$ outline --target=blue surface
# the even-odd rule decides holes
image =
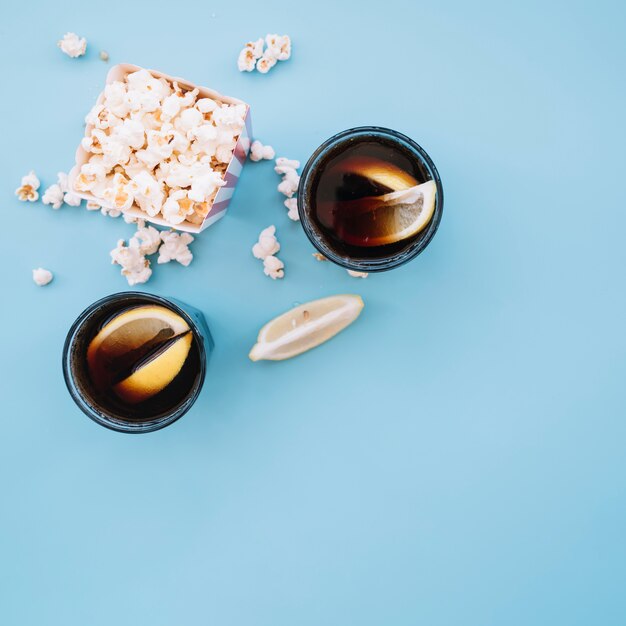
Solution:
[[[5,88],[0,103],[2,131],[2,305],[0,481],[0,623],[4,625],[153,626],[214,624],[222,626],[405,625],[618,625],[626,622],[625,385],[626,258],[624,197],[625,9],[616,2],[427,2],[218,3],[83,2],[9,4],[2,12],[0,47]],[[66,331],[80,310],[97,298],[128,287],[107,256],[117,239],[132,234],[132,226],[79,209],[19,203],[12,194],[21,176],[33,167],[46,185],[71,165],[85,115],[102,85],[108,67],[97,58],[100,48],[109,51],[112,62],[127,61],[177,74],[250,101],[256,135],[283,155],[304,160],[321,141],[342,128],[364,124],[389,125],[415,138],[434,158],[445,184],[446,206],[440,232],[422,257],[398,270],[357,282],[337,267],[315,262],[299,225],[288,222],[270,162],[246,166],[228,216],[197,238],[191,267],[159,266],[146,290],[182,299],[204,310],[218,343],[204,392],[194,409],[171,428],[135,438],[101,429],[78,411],[63,386],[59,356]],[[367,307],[357,323],[329,344],[291,362],[251,364],[246,355],[262,323],[297,302],[350,290],[362,294]],[[294,57],[265,76],[239,74],[234,63],[243,42],[269,32],[289,33],[294,41]],[[267,280],[249,250],[260,230],[273,222],[277,227],[287,274],[283,282]],[[54,43],[68,29],[88,38],[89,55],[72,61]],[[55,282],[42,290],[31,283],[30,271],[41,265],[55,271]]]

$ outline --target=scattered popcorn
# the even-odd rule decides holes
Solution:
[[[322,254],[318,252],[316,252],[311,255],[319,262],[328,261],[327,257],[326,257]]]
[[[297,192],[300,180],[300,177],[296,170],[300,167],[300,162],[296,160],[291,160],[284,157],[280,157],[276,159],[274,168],[275,172],[282,176],[282,180],[279,184],[277,188],[280,193],[284,194],[287,198],[284,203],[288,210],[288,217],[294,221],[299,221],[299,216],[297,206],[297,200],[294,196]]]
[[[21,179],[21,186],[15,190],[15,193],[21,201],[27,201],[34,202],[38,200],[39,194],[37,190],[40,186],[40,182],[32,169],[28,174]]]
[[[290,58],[291,54],[291,38],[287,35],[282,36],[274,34],[268,34],[265,39],[261,38],[256,41],[247,43],[238,56],[238,70],[250,72],[255,69],[259,72],[265,74],[280,61],[284,61]]]
[[[284,175],[292,171],[299,169],[301,163],[297,160],[291,160],[284,157],[278,157],[275,162],[275,172],[281,175]]]
[[[275,156],[275,152],[272,146],[268,145],[263,145],[260,141],[256,140],[251,144],[249,156],[251,160],[257,162],[263,160],[272,160]]]
[[[121,266],[121,274],[125,276],[129,285],[141,284],[147,282],[153,272],[150,266],[150,262],[140,250],[140,242],[136,239],[131,238],[128,246],[125,246],[124,240],[119,240],[116,248],[111,251],[112,264],[117,264]]]
[[[274,34],[268,34],[265,39],[267,46],[265,53],[268,56],[280,61],[288,60],[291,55],[291,41],[288,35],[281,36]]]
[[[296,221],[300,220],[299,216],[297,204],[297,198],[289,198],[284,201],[284,203],[288,210],[288,216],[291,220]]]
[[[280,245],[277,240],[275,235],[276,229],[273,224],[262,231],[259,236],[258,242],[253,246],[252,251],[253,255],[257,258],[263,260],[269,256],[274,255],[280,250]]]
[[[137,220],[137,231],[130,241],[139,248],[140,252],[144,255],[150,255],[156,253],[161,243],[161,233],[155,228],[151,226],[146,226],[144,220]]]
[[[351,270],[347,270],[347,273],[351,276],[357,278],[365,278],[369,277],[367,272],[363,272]]]
[[[268,276],[274,280],[278,278],[284,278],[284,263],[276,257],[272,255],[265,257],[264,262],[264,273]]]
[[[57,183],[60,189],[64,193],[63,200],[64,203],[70,206],[80,206],[82,199],[76,194],[72,192],[69,188],[68,175],[62,171],[57,174]]]
[[[52,281],[53,277],[53,273],[47,269],[41,268],[37,268],[32,271],[32,275],[34,283],[39,286],[44,286],[48,284]]]
[[[258,72],[264,74],[268,73],[271,68],[277,63],[277,59],[273,57],[268,56],[264,56],[259,59],[256,64],[256,68]]]
[[[99,57],[102,61],[107,62],[109,61],[109,53],[103,50],[99,52]]]
[[[148,217],[162,217],[174,226],[186,221],[200,225],[208,213],[220,187],[226,184],[224,175],[245,124],[247,108],[244,104],[226,104],[207,97],[198,98],[199,89],[185,90],[176,81],[157,78],[144,69],[129,73],[124,79],[107,84],[98,102],[85,118],[88,130],[80,145],[89,153],[88,161],[81,166],[74,182],[75,191],[91,195],[95,201],[120,213],[132,207],[140,210]]]
[[[186,232],[180,233],[169,231],[160,232],[162,243],[158,251],[159,252],[158,263],[160,264],[167,263],[171,261],[177,261],[184,266],[188,266],[194,257],[188,247],[190,243],[194,241],[193,236]]]
[[[120,211],[122,210],[109,208],[105,206],[101,206],[100,209],[102,215],[108,216],[112,218],[118,218],[124,212]]]
[[[84,55],[86,51],[87,43],[86,38],[80,38],[75,33],[67,32],[64,36],[57,44],[64,53],[73,58],[75,58]]]
[[[77,195],[69,191],[68,182],[68,176],[63,172],[59,172],[57,175],[57,182],[46,189],[41,200],[44,204],[51,205],[53,209],[58,209],[65,203],[71,206],[79,206],[82,201]]]
[[[93,201],[88,201],[86,204],[86,209],[89,211],[100,211],[102,207],[97,203]]]
[[[260,38],[256,41],[247,43],[240,53],[238,59],[238,67],[239,71],[245,71],[249,72],[254,71],[257,59],[262,58],[264,42],[263,38]]]
[[[82,199],[78,195],[68,191],[64,195],[64,203],[70,206],[78,206],[82,203]]]
[[[42,197],[42,202],[47,205],[51,205],[53,209],[58,210],[63,204],[64,198],[64,194],[59,184],[55,183],[47,188],[44,193]]]
[[[298,188],[300,178],[298,174],[294,171],[289,172],[283,176],[282,182],[278,184],[278,191],[286,196],[290,198],[295,194]]]

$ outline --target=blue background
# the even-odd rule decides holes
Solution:
[[[626,622],[625,374],[626,264],[624,189],[626,10],[616,2],[330,2],[14,2],[2,10],[0,49],[4,86],[1,100],[2,244],[0,496],[0,622],[4,625],[216,625],[220,626],[622,624]],[[134,227],[78,208],[22,204],[12,194],[22,175],[34,167],[44,187],[70,168],[85,114],[103,85],[107,67],[97,56],[105,48],[114,62],[127,61],[179,75],[251,102],[255,135],[282,155],[304,161],[317,145],[340,129],[363,124],[387,125],[413,137],[430,152],[443,178],[447,202],[439,234],[421,258],[396,271],[358,281],[330,263],[317,263],[299,225],[288,221],[271,163],[247,164],[227,217],[197,238],[192,266],[160,265],[145,290],[180,298],[205,311],[218,344],[203,394],[191,412],[171,428],[142,437],[112,433],[89,421],[74,405],[61,381],[60,354],[67,328],[82,309],[97,298],[129,287],[108,257],[118,238],[131,236]],[[367,306],[357,323],[327,345],[290,362],[252,364],[246,357],[261,324],[296,303],[340,292],[360,292]],[[294,56],[265,76],[238,73],[235,59],[244,42],[269,32],[291,34]],[[260,230],[276,224],[287,278],[272,283],[249,251]],[[68,29],[88,38],[87,57],[70,60],[55,44]],[[54,283],[43,289],[32,284],[31,270],[40,265],[55,271]]]

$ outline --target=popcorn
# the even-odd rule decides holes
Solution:
[[[255,257],[264,261],[269,256],[275,255],[280,249],[280,245],[275,236],[276,229],[274,225],[272,225],[261,231],[258,241],[252,248],[252,252]]]
[[[162,208],[162,212],[165,219],[172,224],[176,225],[182,223],[187,217],[193,213],[193,201],[188,198],[188,191],[180,189],[171,193],[165,202]]]
[[[288,35],[281,36],[274,34],[268,34],[265,39],[267,46],[265,54],[270,57],[274,58],[279,61],[289,60],[291,53],[291,41]]]
[[[151,72],[142,69],[128,73],[123,79],[107,84],[99,100],[86,117],[88,131],[80,144],[88,154],[88,160],[80,168],[74,182],[74,190],[92,196],[91,200],[111,208],[117,214],[134,206],[149,218],[162,217],[174,225],[187,221],[200,225],[208,213],[219,188],[225,185],[224,175],[245,124],[247,106],[242,104],[227,104],[209,97],[198,98],[199,88],[185,90],[174,80],[154,77]]]
[[[174,82],[174,93],[167,97],[163,101],[162,112],[168,119],[177,116],[180,110],[193,105],[199,92],[197,88],[187,92],[183,92],[178,85],[178,83]]]
[[[27,201],[34,202],[38,200],[39,194],[37,190],[40,186],[40,182],[32,169],[26,176],[22,177],[20,187],[15,190],[15,195],[22,201]]]
[[[53,209],[58,209],[65,203],[71,206],[79,206],[83,200],[79,196],[69,191],[68,184],[68,175],[62,172],[58,172],[58,182],[48,187],[45,191],[42,198],[42,202],[47,205],[51,205]]]
[[[256,64],[256,68],[258,72],[264,74],[268,73],[271,68],[277,63],[277,59],[273,57],[265,55],[259,59]]]
[[[102,61],[107,62],[109,61],[109,55],[107,51],[101,50],[99,54],[99,57]]]
[[[298,188],[300,177],[294,170],[289,170],[283,177],[282,181],[277,188],[279,192],[290,198],[296,193]]]
[[[245,71],[250,72],[255,69],[256,62],[262,55],[264,42],[263,38],[259,38],[256,42],[248,42],[240,52],[237,63],[239,71]]]
[[[284,263],[276,257],[272,255],[265,257],[264,262],[264,273],[268,276],[274,280],[278,278],[284,278]]]
[[[326,257],[322,254],[318,252],[316,252],[311,255],[319,262],[328,261],[327,257]]]
[[[282,175],[286,174],[291,171],[294,171],[300,168],[300,162],[297,160],[291,160],[284,157],[280,157],[276,159],[275,164],[276,164],[274,169],[276,173]]]
[[[64,193],[59,185],[55,183],[47,188],[44,193],[42,197],[42,202],[47,205],[51,205],[54,210],[59,209],[63,204]]]
[[[193,162],[188,164],[180,161],[176,162],[170,162],[170,165],[168,173],[165,179],[165,183],[172,188],[179,187],[188,187],[193,183],[194,171],[192,166]]]
[[[117,138],[127,146],[136,149],[142,148],[145,142],[145,133],[143,124],[139,120],[127,118],[119,125],[114,128],[112,135]]]
[[[216,126],[231,127],[235,129],[238,134],[243,125],[246,112],[246,106],[238,104],[232,105],[223,104],[215,109],[212,113],[212,118],[213,122]]]
[[[201,113],[206,114],[212,112],[219,106],[215,100],[208,98],[201,98],[196,101],[196,107]]]
[[[147,70],[141,69],[127,74],[126,79],[128,86],[126,98],[132,112],[140,110],[147,112],[151,112],[159,108],[163,99],[172,93],[172,89],[167,82],[156,78]]]
[[[203,152],[205,155],[214,156],[217,148],[218,134],[218,129],[212,124],[206,123],[198,126],[189,133],[193,139],[191,146],[192,152],[195,154]]]
[[[32,276],[33,280],[37,286],[44,286],[48,284],[52,281],[53,277],[53,273],[47,269],[41,268],[36,269],[32,270]]]
[[[369,277],[367,272],[363,272],[351,270],[347,270],[347,273],[351,276],[357,278],[365,278]]]
[[[71,192],[66,192],[64,195],[64,203],[70,206],[79,206],[82,202],[82,198],[75,194]]]
[[[139,239],[131,239],[126,247],[123,240],[119,240],[116,247],[110,252],[112,264],[117,264],[121,266],[121,274],[126,277],[129,285],[141,284],[147,282],[153,272],[150,266],[150,262],[141,251]]]
[[[175,125],[176,129],[184,133],[187,133],[204,122],[204,116],[197,108],[189,108],[182,111],[176,121]]]
[[[106,109],[119,118],[125,117],[129,112],[130,107],[126,99],[127,91],[126,84],[121,81],[115,81],[106,85],[104,89],[103,109]]]
[[[84,192],[93,190],[96,185],[103,182],[106,178],[106,169],[100,160],[93,158],[89,162],[82,165],[79,173],[74,183],[74,188],[78,191]]]
[[[284,201],[284,203],[288,210],[288,218],[294,221],[299,221],[300,217],[299,216],[297,204],[297,198],[289,198]]]
[[[282,36],[275,34],[267,34],[266,39],[261,38],[254,42],[248,42],[241,51],[238,57],[238,70],[250,72],[256,68],[259,72],[265,74],[279,61],[283,61],[289,59],[291,55],[291,38],[287,35]],[[264,44],[267,45],[264,51]]]
[[[219,187],[225,184],[219,172],[212,171],[208,171],[202,175],[194,176],[188,196],[190,200],[200,203],[207,201]]]
[[[86,209],[89,211],[97,211],[101,210],[102,207],[97,203],[92,201],[88,201],[86,204]]]
[[[215,158],[221,163],[228,164],[232,158],[233,151],[235,146],[235,141],[217,146],[215,153]]]
[[[162,244],[159,249],[158,264],[167,263],[171,261],[176,261],[184,266],[188,266],[194,257],[188,247],[188,245],[195,240],[189,233],[184,232],[179,234],[172,231],[161,232]]]
[[[260,141],[256,140],[251,144],[250,151],[250,160],[257,162],[263,160],[272,160],[275,156],[275,152],[272,146],[268,145],[263,145]]]
[[[64,194],[63,200],[66,205],[73,206],[78,206],[82,203],[82,199],[76,194],[72,192],[69,188],[68,174],[60,171],[57,175],[58,181],[58,185],[60,189]]]
[[[137,231],[130,241],[134,247],[138,247],[142,255],[150,255],[156,253],[161,243],[160,232],[155,228],[151,226],[146,226],[144,220],[137,220]]]
[[[291,160],[284,157],[280,157],[276,159],[274,168],[275,172],[282,176],[282,180],[279,184],[277,188],[279,192],[288,197],[284,204],[288,210],[288,215],[289,219],[296,221],[300,220],[297,205],[297,200],[294,196],[299,188],[300,177],[296,170],[301,166],[299,160]]]
[[[128,179],[120,173],[116,173],[113,178],[113,182],[112,186],[107,188],[104,193],[104,198],[112,207],[121,211],[127,210],[134,203],[133,187]]]
[[[124,165],[128,163],[131,153],[130,147],[122,140],[109,134],[105,139],[102,145],[102,163],[106,170],[110,171],[118,165]]]
[[[64,37],[56,43],[64,53],[73,58],[75,58],[84,55],[86,51],[87,43],[86,38],[80,38],[75,33],[69,32],[64,35]]]
[[[263,53],[264,41],[262,37],[253,42],[250,42],[246,44],[247,47],[251,47],[254,53],[255,58],[260,58]]]
[[[88,126],[92,126],[101,130],[104,130],[108,128],[113,127],[121,123],[121,119],[108,109],[102,104],[95,104],[85,118],[85,122]]]
[[[109,207],[102,206],[100,209],[102,215],[111,217],[112,218],[116,218],[120,217],[121,214],[122,216],[122,211],[118,209],[109,208]]]
[[[146,170],[142,170],[130,179],[134,190],[134,200],[144,212],[151,216],[155,216],[160,213],[164,199],[164,194],[161,188],[161,184]]]
[[[97,128],[93,128],[90,133],[90,134],[82,138],[81,145],[86,151],[95,154],[103,154],[103,148],[102,143],[106,141],[107,134],[104,130]]]

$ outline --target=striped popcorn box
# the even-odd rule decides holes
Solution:
[[[194,214],[180,223],[174,224],[159,215],[151,216],[134,203],[124,210],[125,215],[145,220],[158,225],[192,233],[200,232],[223,217],[230,202],[236,185],[250,149],[252,131],[249,105],[241,100],[221,94],[214,90],[191,83],[186,80],[153,70],[147,70],[154,78],[167,80],[171,83],[176,82],[184,91],[199,90],[198,98],[209,98],[221,104],[230,104],[243,105],[245,109],[245,124],[237,139],[229,162],[221,166],[226,168],[223,175],[225,185],[219,188],[206,203],[206,208],[201,215]],[[90,156],[81,143],[76,151],[75,164],[69,174],[68,181],[70,187],[79,197],[110,209],[117,208],[112,204],[106,201],[101,197],[97,197],[88,191],[82,191],[74,186],[82,166],[89,161]],[[106,77],[106,85],[118,81],[123,81],[126,76],[143,68],[130,64],[119,64],[112,67]],[[89,137],[94,126],[88,123],[85,128],[85,137]],[[96,99],[96,106],[104,102],[104,91]]]

